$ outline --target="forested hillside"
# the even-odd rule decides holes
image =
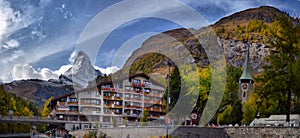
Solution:
[[[10,110],[12,110],[14,114],[14,117],[23,116],[37,116],[39,113],[39,108],[35,105],[31,103],[20,97],[17,97],[15,94],[9,93],[5,91],[4,90],[2,85],[0,85],[0,115],[3,116],[8,116],[9,109]],[[30,130],[31,125],[29,124],[24,124],[10,123],[12,124],[4,123],[0,123],[0,133],[12,133],[29,132]]]

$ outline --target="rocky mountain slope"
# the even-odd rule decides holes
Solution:
[[[272,48],[267,42],[267,36],[263,33],[266,33],[265,28],[270,25],[276,20],[280,19],[281,16],[287,16],[296,23],[299,23],[299,19],[295,19],[289,16],[285,13],[273,7],[265,6],[261,7],[245,10],[223,18],[211,26],[216,32],[220,42],[223,48],[226,61],[236,67],[242,67],[247,51],[247,47],[249,47],[252,69],[253,73],[258,73],[262,71],[262,67],[266,64],[263,59],[267,56]],[[125,64],[124,69],[132,73],[141,72],[148,74],[153,74],[160,73],[165,76],[167,72],[167,65],[166,65],[168,58],[162,54],[149,53],[149,51],[165,51],[158,48],[164,47],[166,51],[177,51],[183,50],[184,48],[188,49],[193,58],[194,59],[188,59],[192,63],[196,63],[202,67],[209,65],[209,60],[206,55],[205,51],[201,45],[192,34],[193,33],[197,35],[203,33],[203,30],[185,29],[175,29],[151,37],[143,43],[143,45],[132,54]],[[256,32],[247,28],[249,25],[256,25],[256,22],[261,23],[261,27],[265,27],[260,32]],[[181,56],[176,54],[175,60],[180,60]],[[247,37],[247,42],[242,40]],[[120,70],[119,74],[122,74]],[[173,54],[172,52],[168,54]]]
[[[3,87],[5,91],[13,93],[30,101],[39,106],[42,106],[46,100],[52,96],[55,97],[71,92],[73,89],[72,85],[66,85],[62,83],[60,83],[49,81],[39,80],[35,79],[31,79],[29,80],[24,80],[14,81],[10,83],[3,84]]]

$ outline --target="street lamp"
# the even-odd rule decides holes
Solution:
[[[167,115],[167,114],[169,111],[169,105],[171,101],[170,96],[170,67],[174,65],[172,61],[170,60],[169,59],[167,63],[168,67],[168,72],[167,77],[168,81],[168,85],[167,100],[166,115],[166,120],[168,120]],[[168,138],[168,122],[166,122],[166,138]]]

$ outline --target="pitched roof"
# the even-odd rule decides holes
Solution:
[[[252,80],[253,82],[253,80],[250,69],[251,67],[250,63],[249,59],[250,61],[249,54],[249,46],[247,49],[247,53],[246,58],[244,62],[244,67],[243,65],[244,69],[242,75],[240,78],[240,80]]]

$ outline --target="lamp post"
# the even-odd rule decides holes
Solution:
[[[168,111],[169,113],[169,109],[170,99],[171,101],[170,96],[170,67],[174,65],[173,64],[171,60],[168,60],[168,64],[167,62],[168,66],[168,72],[167,76],[168,82],[168,86],[167,99],[166,114],[166,138],[168,138],[168,120],[169,120],[167,116]]]

